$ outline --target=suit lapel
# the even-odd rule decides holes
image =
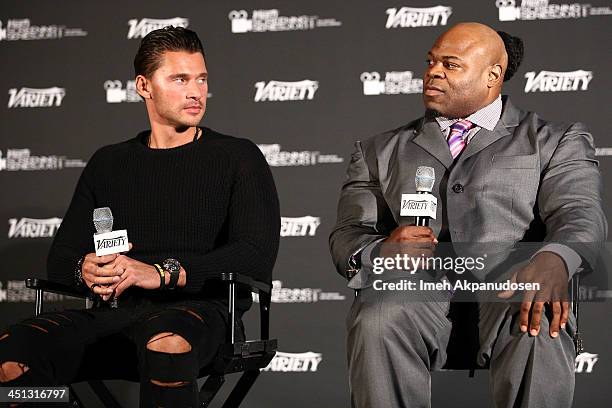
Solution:
[[[435,120],[431,120],[423,119],[421,128],[417,130],[417,133],[413,140],[413,142],[421,147],[430,154],[432,155],[448,169],[452,166],[453,159],[450,153],[450,150],[445,138],[441,131],[439,126]]]
[[[459,159],[464,160],[478,153],[498,140],[511,134],[510,128],[517,126],[520,112],[510,101],[507,97],[504,97],[505,100],[503,114],[492,132],[482,127],[466,147]]]
[[[502,96],[504,105],[502,116],[493,131],[481,128],[470,143],[466,147],[458,160],[464,160],[478,153],[496,141],[511,134],[512,128],[517,126],[519,122],[520,110],[513,105],[507,96]],[[421,126],[415,130],[416,134],[412,141],[434,157],[448,169],[452,168],[453,160],[445,136],[443,135],[437,122],[425,116],[421,121]]]
[[[473,139],[465,148],[465,150],[462,154],[461,158],[464,160],[476,154],[503,137],[511,134],[510,133],[500,120],[493,131],[481,128]]]

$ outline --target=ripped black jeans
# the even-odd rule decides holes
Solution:
[[[200,369],[211,363],[219,348],[224,343],[227,329],[227,307],[223,302],[215,300],[192,300],[154,301],[147,299],[133,299],[116,309],[104,308],[72,310],[45,313],[10,326],[6,331],[0,333],[0,364],[11,362],[19,363],[22,374],[7,382],[0,383],[1,386],[58,386],[91,379],[122,379],[140,380],[140,407],[199,407],[197,377]],[[236,331],[239,338],[245,337],[241,321]]]

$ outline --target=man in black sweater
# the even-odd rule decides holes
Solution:
[[[48,259],[48,273],[51,280],[80,286],[95,293],[108,305],[109,298],[117,299],[118,306],[47,313],[12,326],[0,338],[0,381],[5,385],[59,385],[83,380],[83,358],[87,350],[96,350],[110,359],[115,350],[107,348],[111,338],[131,345],[136,350],[141,381],[140,406],[198,407],[197,376],[199,370],[210,362],[225,338],[227,311],[224,286],[210,279],[224,272],[238,272],[269,283],[278,248],[280,223],[278,199],[270,170],[258,147],[248,140],[223,135],[198,125],[204,115],[208,90],[206,66],[201,42],[193,31],[182,28],[168,27],[151,32],[143,39],[134,61],[137,90],[144,100],[152,127],[131,140],[101,148],[93,156],[82,174],[67,213],[51,247]],[[121,255],[96,256],[93,245],[92,211],[100,207],[110,207],[113,212],[115,229],[128,229],[131,250]],[[250,292],[239,294],[238,309],[244,311],[251,306]],[[109,368],[93,364],[94,374],[99,379]]]

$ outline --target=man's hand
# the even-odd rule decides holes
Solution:
[[[119,255],[111,262],[106,265],[102,268],[106,272],[119,277],[118,281],[113,282],[110,293],[103,296],[104,301],[109,299],[114,289],[114,296],[119,297],[128,287],[135,286],[147,289],[156,289],[160,287],[160,276],[156,268],[152,265],[147,264],[131,258],[125,255]],[[168,283],[168,276],[166,280]]]
[[[540,283],[540,291],[526,291],[521,304],[519,320],[521,332],[527,332],[528,328],[531,335],[535,336],[539,334],[542,315],[546,304],[551,305],[553,316],[549,325],[551,337],[556,338],[560,329],[564,329],[569,316],[568,287],[568,272],[562,258],[555,253],[546,251],[537,254],[527,265],[515,273],[511,279],[511,282]],[[499,294],[499,297],[508,298],[513,295],[514,291],[506,291]]]
[[[85,256],[81,269],[83,281],[94,293],[104,296],[112,294],[112,290],[109,286],[115,283],[120,282],[121,278],[114,270],[105,269],[104,266],[112,262],[117,258],[118,254],[113,254],[102,256],[98,256],[94,253],[90,253]],[[97,285],[93,287],[93,289],[91,285]]]
[[[428,257],[432,256],[438,242],[431,228],[423,226],[405,225],[395,229],[388,238],[383,241],[380,252],[380,257],[394,257],[398,254],[403,255],[405,254],[410,257],[419,257],[423,256]]]

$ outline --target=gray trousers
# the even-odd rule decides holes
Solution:
[[[431,407],[431,381],[430,372],[442,368],[447,360],[446,352],[452,326],[447,316],[450,305],[451,293],[431,291],[407,294],[403,291],[377,291],[371,288],[362,289],[354,301],[347,318],[347,348],[352,408],[378,408]],[[539,335],[535,337],[520,332],[518,318],[520,304],[506,303],[479,303],[479,341],[478,364],[483,365],[490,360],[490,382],[496,408],[532,407],[537,408],[571,408],[575,383],[574,370],[575,350],[572,340],[575,317],[571,316],[565,330],[561,330],[557,339],[549,336],[548,318],[543,317]]]

